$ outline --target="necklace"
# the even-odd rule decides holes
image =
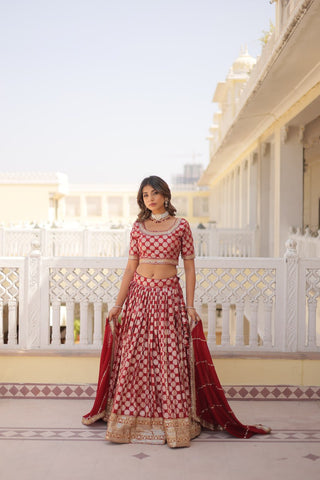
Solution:
[[[158,223],[164,220],[169,216],[169,212],[167,211],[163,212],[165,213],[159,214],[151,214],[151,219],[156,222]]]

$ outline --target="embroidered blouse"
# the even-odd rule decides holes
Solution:
[[[188,222],[183,218],[177,218],[172,227],[166,231],[153,231],[147,230],[141,222],[136,221],[133,225],[130,236],[129,259],[139,259],[140,263],[167,264],[178,265],[178,260],[180,253],[184,260],[191,259],[195,257],[194,247],[192,233]]]

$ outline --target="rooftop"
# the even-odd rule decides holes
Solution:
[[[0,411],[0,435],[1,445],[3,478],[10,480],[21,478],[28,480],[56,479],[63,480],[75,479],[80,480],[107,478],[122,480],[126,478],[144,480],[176,479],[182,475],[185,480],[201,479],[230,480],[262,480],[271,478],[298,480],[302,478],[319,479],[320,457],[320,401],[231,401],[232,408],[244,423],[261,423],[272,426],[272,435],[255,436],[248,440],[234,438],[223,432],[203,431],[199,437],[191,442],[191,447],[174,450],[164,445],[159,446],[140,444],[119,445],[110,443],[104,440],[106,425],[102,422],[86,427],[81,424],[81,416],[91,408],[92,400],[49,399],[1,399],[2,407]]]

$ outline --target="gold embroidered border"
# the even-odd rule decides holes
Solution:
[[[108,422],[108,426],[106,434],[106,439],[116,443],[144,443],[163,444],[167,442],[168,446],[173,448],[180,447],[185,447],[190,445],[190,440],[200,434],[201,430],[200,425],[188,417],[180,419],[171,419],[155,418],[137,417],[118,415],[112,413],[109,418]]]

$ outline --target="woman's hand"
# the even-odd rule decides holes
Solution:
[[[187,312],[190,320],[190,325],[191,331],[196,324],[200,321],[200,317],[197,312],[195,308],[187,308]]]
[[[119,326],[119,322],[118,320],[121,313],[122,308],[119,306],[115,306],[113,307],[112,307],[108,314],[109,322],[112,322],[114,330],[117,332]]]

